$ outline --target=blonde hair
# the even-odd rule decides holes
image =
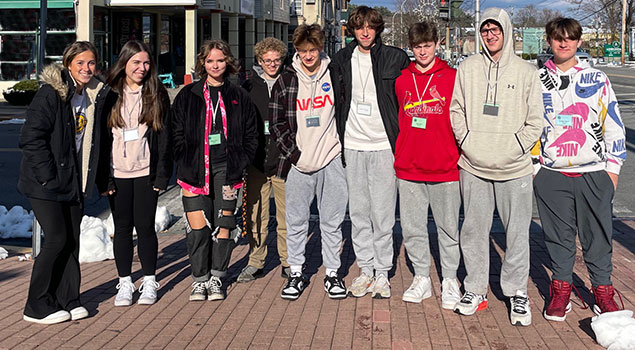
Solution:
[[[287,48],[285,44],[280,40],[276,38],[268,37],[257,43],[254,47],[254,54],[257,59],[262,59],[262,56],[268,52],[272,51],[276,52],[280,54],[281,59],[285,60],[284,59],[287,55]]]

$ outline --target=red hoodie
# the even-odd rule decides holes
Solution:
[[[443,60],[435,58],[434,66],[425,73],[421,73],[415,66],[415,61],[402,71],[395,84],[395,90],[399,107],[399,127],[400,131],[396,142],[395,159],[394,165],[397,177],[404,180],[437,182],[458,181],[459,177],[457,163],[459,154],[450,122],[449,109],[455,81],[456,70],[452,68]],[[417,84],[415,88],[414,78]],[[420,95],[418,98],[417,89]]]

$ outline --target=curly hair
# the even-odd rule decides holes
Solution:
[[[287,48],[285,44],[280,40],[272,37],[268,37],[257,43],[254,47],[254,55],[257,59],[261,59],[263,55],[268,52],[273,51],[279,53],[282,60],[287,56]]]
[[[384,28],[384,21],[382,16],[380,12],[373,8],[366,6],[357,6],[352,12],[347,23],[347,30],[350,36],[355,37],[355,30],[363,27],[367,23],[369,27],[373,28],[378,36],[383,32]]]
[[[207,78],[207,72],[205,68],[205,61],[211,50],[216,49],[222,52],[225,57],[225,60],[227,67],[223,76],[226,77],[232,74],[238,73],[240,69],[239,61],[233,56],[229,44],[223,40],[217,39],[205,41],[201,46],[197,55],[195,70],[195,73],[202,79]]]

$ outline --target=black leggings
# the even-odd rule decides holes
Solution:
[[[119,277],[126,277],[131,275],[131,268],[133,257],[133,228],[136,228],[138,244],[137,249],[144,276],[155,275],[156,270],[158,243],[154,225],[158,194],[149,183],[149,176],[128,179],[115,178],[116,192],[109,197],[110,205],[113,217],[115,230],[114,241],[114,255]]]
[[[79,296],[81,278],[78,258],[79,252],[79,239],[82,210],[78,202],[61,202],[29,198],[34,213],[44,232],[44,238],[41,250],[34,263],[24,314],[30,317],[41,319],[56,311],[63,310],[69,311],[77,307],[81,306]]]

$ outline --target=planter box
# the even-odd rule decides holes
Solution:
[[[12,105],[25,106],[30,104],[36,93],[36,91],[13,91],[11,92],[3,92],[4,97],[7,102]]]

